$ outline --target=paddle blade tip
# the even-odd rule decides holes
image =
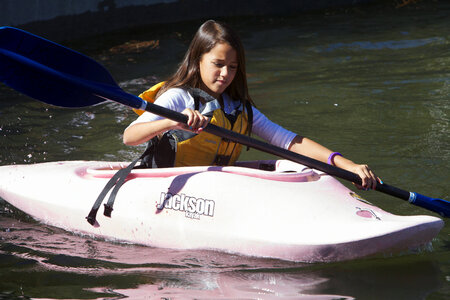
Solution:
[[[432,198],[416,193],[411,193],[410,197],[409,202],[413,204],[435,212],[446,218],[450,217],[450,202],[445,200],[436,198]]]

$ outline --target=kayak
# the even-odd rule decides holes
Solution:
[[[0,197],[41,222],[76,233],[117,242],[125,242],[172,249],[196,249],[221,251],[243,255],[307,262],[328,262],[348,260],[382,254],[388,255],[421,247],[428,244],[439,232],[445,223],[440,218],[429,216],[399,216],[386,212],[363,199],[330,175],[287,160],[238,162],[235,166],[208,166],[153,169],[133,169],[118,192],[110,218],[105,216],[101,208],[92,226],[86,219],[93,204],[109,180],[117,171],[126,167],[129,162],[75,161],[50,162],[27,165],[0,166]]]

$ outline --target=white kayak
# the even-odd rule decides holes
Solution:
[[[235,166],[190,167],[159,169],[134,169],[118,192],[111,217],[106,217],[100,208],[94,225],[89,224],[86,219],[95,201],[105,185],[118,169],[126,167],[128,163],[89,161],[69,161],[22,165],[0,166],[0,196],[9,203],[40,221],[76,233],[85,234],[110,240],[177,249],[208,249],[259,257],[266,257],[305,262],[324,262],[348,260],[380,254],[389,254],[420,247],[428,243],[438,234],[444,223],[441,219],[431,216],[399,216],[391,214],[365,201],[334,178],[326,174],[289,161],[288,160],[243,162]]]

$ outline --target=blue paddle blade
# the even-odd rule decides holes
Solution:
[[[107,88],[120,89],[108,71],[94,60],[82,54],[40,37],[12,27],[0,27],[0,81],[18,91],[38,100],[57,106],[70,107],[80,107],[94,105],[106,100],[88,90],[78,88],[73,79],[79,78],[81,80],[99,84]],[[72,80],[65,80],[68,76]]]
[[[445,217],[450,217],[450,202],[447,201],[442,199],[432,198],[416,193],[411,193],[411,198],[410,196],[409,202],[413,204],[438,213],[442,216]]]

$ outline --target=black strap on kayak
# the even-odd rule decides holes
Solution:
[[[104,204],[105,209],[104,211],[104,215],[111,218],[112,207],[118,191],[125,181],[131,171],[135,166],[138,161],[147,154],[150,149],[147,149],[141,156],[133,161],[125,168],[121,169],[117,172],[114,175],[108,182],[105,186],[102,191],[97,198],[90,212],[86,218],[89,223],[94,226],[96,222],[96,216],[99,208],[103,200],[106,196],[109,191],[114,187],[113,191],[111,193],[107,204]]]

